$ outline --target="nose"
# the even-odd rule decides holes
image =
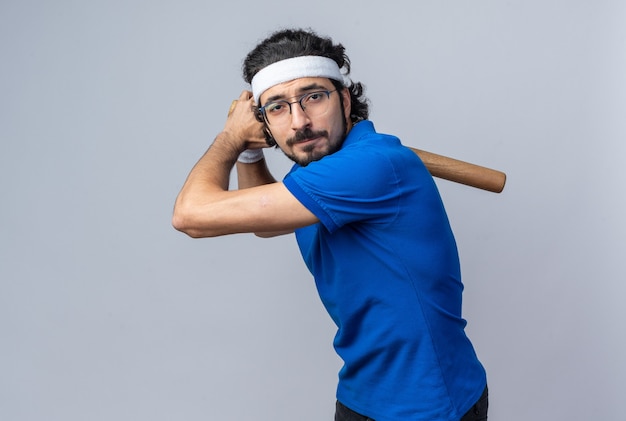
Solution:
[[[310,125],[311,121],[310,119],[299,103],[296,103],[291,105],[291,123],[292,129],[297,130],[301,129]]]

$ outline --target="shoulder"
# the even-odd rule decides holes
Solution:
[[[420,163],[419,158],[409,148],[405,147],[397,136],[376,131],[371,121],[367,120],[357,124],[348,135],[341,150],[334,154],[327,157],[329,161],[337,160],[343,165],[360,168],[364,171],[369,172],[381,171],[385,172],[389,171],[400,172]]]

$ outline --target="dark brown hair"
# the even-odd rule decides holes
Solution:
[[[261,42],[248,54],[243,63],[243,79],[250,84],[254,75],[267,66],[276,62],[290,58],[302,56],[321,56],[330,58],[335,61],[346,77],[350,74],[350,61],[342,44],[334,44],[331,38],[318,36],[313,30],[293,29],[284,29],[276,32]],[[362,84],[350,82],[348,87],[351,98],[351,113],[350,118],[352,123],[367,119],[369,115],[369,104],[364,95],[364,88]],[[336,88],[343,88],[344,84],[338,81],[332,80]]]

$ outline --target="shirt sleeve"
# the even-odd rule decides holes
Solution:
[[[387,148],[355,147],[349,146],[318,161],[314,161],[305,167],[298,167],[289,173],[284,180],[285,185],[303,205],[319,218],[323,225],[331,232],[348,223],[367,220],[382,224],[390,222],[397,214],[399,206],[399,198],[402,193],[397,166],[392,159]]]

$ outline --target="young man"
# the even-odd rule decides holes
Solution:
[[[263,237],[294,232],[304,260],[313,275],[322,301],[338,328],[333,347],[345,363],[339,374],[335,420],[405,421],[410,420],[482,420],[487,418],[486,374],[464,330],[466,323],[461,314],[462,283],[455,240],[434,181],[418,157],[392,136],[377,133],[369,119],[361,84],[349,82],[350,63],[342,46],[309,31],[286,30],[277,32],[254,48],[244,61],[244,77],[253,90],[242,92],[219,135],[190,173],[176,201],[172,225],[193,237],[208,237],[249,231]],[[296,163],[281,183],[275,181],[264,162],[262,148],[275,145]],[[229,174],[236,163],[240,190],[228,191]]]

